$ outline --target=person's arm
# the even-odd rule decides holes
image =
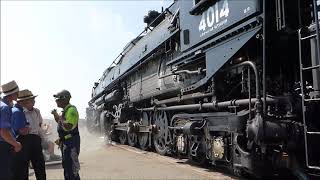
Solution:
[[[72,124],[62,117],[60,117],[60,121],[63,127],[64,128],[69,131],[70,130],[72,129],[73,125],[74,124]]]
[[[39,121],[39,126],[41,127],[43,123],[43,119],[39,109],[36,109],[38,115]]]
[[[61,118],[58,114],[56,109],[55,109],[51,111],[52,116],[53,115],[56,122],[59,123],[59,122]]]
[[[36,111],[38,117],[39,125],[39,134],[41,138],[41,139],[45,139],[46,138],[45,135],[46,133],[42,126],[43,124],[43,119],[39,109],[35,108],[34,110]]]
[[[76,108],[74,107],[70,107],[67,112],[66,111],[65,118],[66,118],[64,122],[63,120],[63,127],[67,130],[71,130],[76,127],[76,126],[78,122],[79,116]]]
[[[13,146],[15,151],[17,152],[21,150],[21,144],[15,140],[16,139],[12,136],[11,131],[12,112],[10,107],[3,107],[2,109],[1,107],[1,112],[0,129],[0,135],[5,141]]]
[[[13,112],[11,117],[12,119],[13,127],[14,131],[19,133],[19,135],[25,135],[29,134],[29,128],[28,128],[26,123],[27,121],[24,113],[20,111],[17,111]]]
[[[74,125],[70,123],[61,116],[60,117],[55,109],[51,112],[53,114],[54,118],[57,123],[61,123],[63,127],[67,130],[71,130],[73,126]]]
[[[15,152],[19,152],[20,151],[22,147],[19,141],[18,143],[12,135],[10,130],[6,129],[0,129],[0,134],[3,139],[8,143],[12,145],[14,148]]]
[[[69,131],[70,130],[72,129],[73,125],[65,121],[64,122],[63,120],[62,125],[65,129]]]

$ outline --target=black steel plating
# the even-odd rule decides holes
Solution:
[[[320,124],[318,120],[320,110],[319,29],[319,0],[277,0],[273,1],[259,0],[216,0],[212,1],[206,0],[177,0],[156,17],[157,13],[152,10],[146,18],[147,25],[144,31],[126,45],[123,51],[105,71],[99,81],[94,84],[92,95],[87,112],[87,124],[90,130],[99,130],[107,136],[122,143],[146,149],[154,147],[159,154],[168,154],[185,157],[198,164],[204,164],[208,162],[214,166],[227,167],[237,175],[248,173],[257,177],[273,174],[278,177],[282,169],[286,169],[296,177],[311,177],[309,173],[320,174],[320,157],[318,153],[318,141],[320,133]]]

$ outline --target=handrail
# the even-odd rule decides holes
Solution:
[[[174,3],[172,3],[167,9],[166,7],[166,11],[164,11],[155,18],[143,31],[135,38],[133,39],[137,39],[139,37],[149,29],[152,29],[150,28],[153,23],[157,21],[160,17],[167,13],[168,8],[172,7]],[[108,68],[109,68],[113,65],[112,64],[116,64],[117,66],[116,60],[121,56],[125,55],[124,53],[126,49],[124,49],[115,59],[111,64]],[[133,45],[130,49],[133,47],[134,47],[135,44],[133,44]]]
[[[257,98],[256,105],[256,111],[257,113],[261,113],[261,104],[262,102],[260,92],[259,81],[260,77],[259,79],[259,74],[256,66],[254,62],[250,61],[247,61],[243,62],[239,64],[235,65],[229,68],[233,69],[241,66],[248,66],[252,68],[254,72],[255,76],[256,90],[256,100]],[[266,100],[264,99],[263,103],[265,103]]]

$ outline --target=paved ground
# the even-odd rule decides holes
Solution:
[[[126,146],[113,144],[109,145],[105,145],[102,138],[95,137],[87,133],[83,129],[82,136],[82,147],[80,157],[81,169],[80,171],[81,179],[157,179],[229,179],[235,179],[234,177],[225,175],[221,172],[219,172],[209,169],[192,166],[183,160],[176,159],[169,157],[161,156],[155,153],[142,151],[138,149]],[[47,165],[46,170],[48,179],[63,179],[63,170],[60,164],[53,164],[51,165]],[[32,169],[30,172],[30,179],[35,179]]]

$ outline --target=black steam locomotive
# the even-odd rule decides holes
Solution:
[[[175,0],[172,5],[161,12],[151,11],[143,19],[148,24],[143,32],[125,46],[124,50],[105,71],[93,88],[92,95],[87,112],[87,123],[90,130],[97,129],[113,140],[121,143],[139,147],[144,150],[152,148],[161,155],[169,155],[189,158],[194,163],[225,167],[238,175],[249,174],[259,177],[286,172],[298,179],[308,179],[308,177],[317,177],[320,171],[320,86],[319,16],[320,0]]]

